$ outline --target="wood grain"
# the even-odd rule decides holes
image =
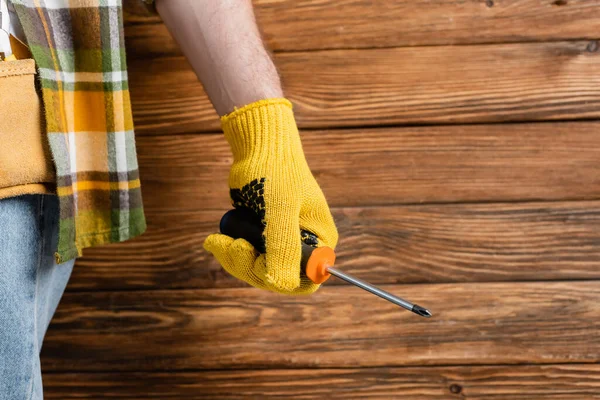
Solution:
[[[600,181],[600,122],[541,122],[600,118],[600,56],[596,13],[600,0],[449,0],[445,1],[255,0],[257,18],[281,75],[301,128],[308,160],[332,207],[342,236],[337,257],[343,269],[432,310],[435,316],[427,321],[352,287],[332,281],[313,296],[290,298],[252,289],[229,277],[202,248],[202,242],[228,206],[226,183],[231,154],[219,132],[219,121],[196,77],[158,17],[143,12],[138,1],[126,0],[125,19],[131,93],[149,231],[141,238],[121,244],[91,249],[80,261],[43,346],[45,394],[48,399],[283,399],[458,399],[567,400],[600,399]],[[394,125],[432,125],[421,127],[385,127]]]
[[[303,144],[308,161],[331,206],[366,206],[420,203],[585,199],[600,199],[600,123],[596,122],[572,123],[489,125],[313,131],[303,132]],[[227,178],[232,160],[231,153],[221,134],[207,135],[186,135],[151,137],[139,137],[137,141],[145,207],[149,210],[177,209],[182,210],[215,209],[222,210],[230,204]]]
[[[401,283],[600,279],[600,201],[582,202],[407,206],[335,209],[334,213],[341,239],[337,249],[338,265],[346,271],[368,281],[379,284]],[[141,238],[116,245],[93,248],[85,251],[85,257],[79,259],[69,286],[69,291],[194,288],[220,288],[245,286],[242,282],[228,275],[202,247],[205,237],[216,230],[223,211],[177,211],[166,208],[163,212],[148,213],[149,230]],[[340,280],[332,279],[326,285],[340,284]]]
[[[252,289],[235,289],[82,293],[65,295],[45,340],[42,361],[48,371],[153,371],[160,370],[280,367],[312,368],[489,364],[515,364],[598,363],[600,358],[600,281],[584,282],[488,283],[420,285],[388,285],[383,288],[432,309],[432,319],[421,318],[353,287],[328,287],[309,297],[287,297]]]
[[[399,124],[416,124],[507,121],[533,121],[567,119],[596,118],[600,116],[600,54],[596,41],[466,46],[425,47],[363,50],[342,50],[278,54],[274,59],[281,73],[287,95],[295,104],[296,116],[300,126],[313,128]],[[160,134],[219,130],[218,119],[192,70],[182,57],[167,57],[150,60],[135,60],[130,63],[130,81],[135,123],[139,134]]]
[[[253,370],[229,371],[207,371],[176,373],[71,373],[63,374],[49,373],[44,375],[44,392],[46,399],[97,399],[116,398],[124,400],[141,399],[228,399],[233,400],[260,399],[332,399],[351,400],[355,399],[388,400],[392,399],[413,400],[429,399],[434,400],[451,399],[488,400],[492,398],[518,400],[576,400],[600,398],[600,365],[576,364],[570,365],[439,367],[424,367],[349,369]]]
[[[445,1],[409,0],[362,1],[350,0],[255,0],[255,14],[268,48],[277,51],[290,51],[339,48],[358,48],[515,42],[534,41],[553,41],[565,39],[597,38],[598,21],[595,13],[600,4],[597,0],[572,0],[561,2],[554,0],[496,0],[492,1],[470,0],[466,1],[456,0]],[[144,9],[138,8],[140,0],[126,1],[126,40],[129,57],[151,57],[167,54],[180,54],[179,49],[158,16],[149,16]]]

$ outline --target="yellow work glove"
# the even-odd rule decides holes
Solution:
[[[320,286],[311,282],[301,270],[301,240],[308,244],[335,248],[338,238],[337,230],[325,198],[306,162],[290,102],[285,99],[270,99],[256,102],[236,110],[221,119],[224,134],[231,147],[234,159],[229,178],[230,194],[234,207],[249,208],[261,218],[264,228],[265,254],[259,254],[250,243],[243,239],[235,239],[222,234],[212,234],[205,240],[204,247],[216,257],[225,270],[235,277],[256,287],[286,294],[311,294]]]

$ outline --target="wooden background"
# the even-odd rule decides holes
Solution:
[[[256,15],[296,110],[309,163],[328,198],[340,228],[339,267],[432,309],[435,317],[427,321],[333,279],[312,297],[288,298],[252,289],[226,275],[201,246],[228,206],[227,174],[231,158],[215,113],[190,68],[159,19],[144,12],[130,0],[125,19],[133,105],[149,230],[143,237],[127,243],[88,250],[78,264],[43,348],[44,380],[48,399],[536,399],[567,400],[600,399],[600,78],[600,0],[256,0]]]

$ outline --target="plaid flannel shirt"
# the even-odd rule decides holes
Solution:
[[[147,228],[143,211],[126,67],[121,0],[12,0],[27,39],[28,45],[38,67],[46,119],[46,127],[52,155],[55,164],[60,210],[59,242],[56,251],[57,262],[64,262],[81,255],[83,248],[107,243],[123,241],[142,233]]]

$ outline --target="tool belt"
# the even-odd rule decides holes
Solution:
[[[55,174],[46,133],[41,99],[35,84],[36,69],[34,60],[30,58],[11,61],[0,61],[0,199],[25,194],[46,194],[55,192]],[[13,52],[23,54],[23,49]]]

